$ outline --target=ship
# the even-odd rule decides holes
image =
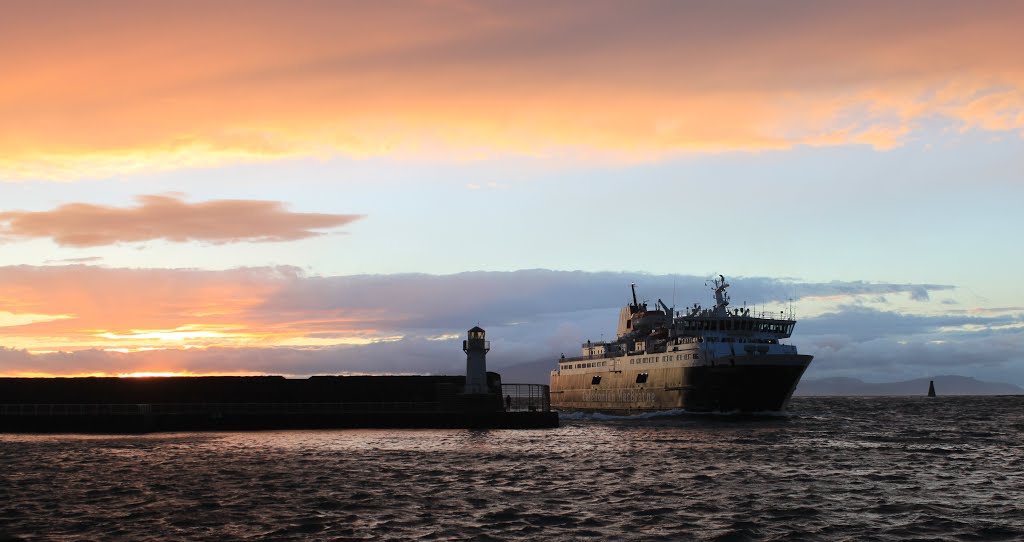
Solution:
[[[720,275],[709,283],[716,304],[708,309],[696,304],[678,312],[659,299],[653,308],[637,300],[636,284],[631,284],[632,302],[620,309],[616,340],[583,343],[580,357],[562,357],[550,375],[550,406],[562,412],[582,411],[621,414],[676,410],[692,412],[771,412],[785,410],[812,356],[798,353],[795,345],[782,343],[792,335],[796,322],[793,311],[751,313],[751,308],[730,308],[729,283]]]

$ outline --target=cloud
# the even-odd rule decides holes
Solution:
[[[310,348],[255,346],[242,347],[174,348],[123,353],[98,349],[34,354],[20,349],[0,348],[0,374],[122,374],[142,371],[205,374],[255,373],[300,375],[354,373],[409,373],[460,374],[465,368],[461,342],[468,324],[454,328],[453,337],[437,340],[412,334],[398,341]],[[990,380],[1024,383],[1024,333],[1020,329],[950,336],[943,340],[923,328],[904,335],[887,334],[862,340],[845,335],[842,327],[831,328],[829,336],[800,330],[809,320],[799,323],[793,342],[802,352],[816,356],[807,377],[852,376],[871,381],[893,381],[940,373],[967,375]],[[489,368],[499,371],[526,363],[532,365],[529,374],[517,376],[541,382],[560,352],[575,352],[584,337],[596,337],[600,329],[608,327],[612,315],[607,309],[586,312],[538,317],[536,322],[518,325],[487,325],[487,330],[493,346],[487,360]]]
[[[91,257],[65,258],[61,259],[53,259],[47,260],[43,263],[50,264],[80,264],[100,262],[103,258],[98,256],[93,256]]]
[[[1024,332],[1017,330],[996,335],[984,334],[977,336],[966,335],[952,340],[940,340],[927,335],[876,338],[862,341],[856,341],[833,337],[803,337],[797,342],[802,352],[814,354],[815,358],[808,372],[808,378],[848,376],[876,382],[895,381],[941,373],[971,376],[989,380],[1024,384],[1024,357],[1020,354],[1024,348]]]
[[[786,149],[799,145],[869,145],[882,150],[898,146],[925,120],[945,118],[953,128],[1019,132],[1024,126],[1024,69],[1016,53],[1024,47],[1018,27],[1024,8],[1019,2],[989,2],[984,10],[959,2],[762,2],[743,0],[711,3],[649,0],[624,8],[622,2],[590,1],[584,11],[571,4],[535,2],[468,4],[460,2],[344,3],[311,0],[298,8],[286,2],[104,2],[85,9],[74,1],[9,7],[0,23],[0,50],[19,52],[4,59],[4,86],[0,94],[0,178],[72,178],[301,156],[333,155],[467,158],[497,153],[649,159],[683,152]]]
[[[255,347],[188,349],[166,349],[125,352],[91,349],[68,352],[52,352],[33,354],[23,350],[0,347],[0,376],[89,375],[119,375],[143,372],[207,375],[226,374],[280,374],[301,376],[319,374],[462,374],[465,369],[465,355],[461,350],[461,342],[435,343],[416,339],[394,344],[383,344],[378,347],[337,347],[314,349]]]
[[[955,334],[968,332],[975,337],[984,337],[1001,328],[1009,328],[1024,323],[1024,310],[990,316],[981,314],[967,315],[959,311],[943,314],[918,314],[879,310],[865,307],[848,305],[835,312],[831,312],[804,319],[798,326],[801,336],[841,336],[851,341],[866,341],[887,337],[928,336],[928,340],[955,340]]]
[[[629,284],[635,282],[639,296],[653,303],[660,299],[681,308],[696,303],[711,305],[709,290],[704,285],[708,277],[676,275],[651,275],[644,273],[561,271],[537,269],[508,272],[470,272],[447,275],[408,274],[337,277],[311,277],[290,282],[266,300],[263,308],[275,314],[316,310],[378,310],[388,318],[400,318],[405,325],[427,328],[464,322],[467,316],[502,322],[530,319],[543,314],[558,314],[596,309],[616,309],[628,301],[631,295]],[[896,284],[853,282],[810,283],[761,277],[742,277],[730,280],[733,284],[734,307],[744,301],[772,304],[795,300],[826,297],[849,300],[860,296],[948,290],[953,286],[929,284]]]
[[[1024,383],[1024,310],[1000,308],[989,310],[954,311],[944,314],[907,314],[855,306],[845,306],[838,310],[798,322],[795,342],[803,352],[816,355],[808,374],[811,378],[849,376],[877,382],[894,381],[942,373],[965,375],[991,380]]]
[[[137,197],[139,204],[134,207],[123,208],[82,203],[65,204],[49,211],[0,211],[0,239],[15,240],[37,238],[50,238],[60,246],[89,247],[122,243],[135,243],[162,239],[174,242],[198,241],[216,243],[290,241],[320,235],[316,230],[338,227],[360,219],[361,215],[302,213],[289,212],[281,202],[250,200],[217,200],[189,203],[174,195],[146,195]]]
[[[0,267],[0,342],[9,348],[0,362],[0,374],[29,373],[75,374],[186,371],[195,373],[240,372],[303,374],[330,372],[457,372],[462,370],[461,340],[469,327],[479,324],[487,329],[492,343],[491,366],[498,368],[575,352],[583,340],[614,337],[617,309],[631,298],[629,284],[636,281],[641,298],[685,305],[709,304],[710,292],[703,287],[704,277],[631,273],[525,270],[510,272],[471,272],[448,275],[399,274],[392,275],[312,276],[290,267],[244,268],[217,271],[188,269],[120,269],[81,265]],[[958,341],[985,333],[1001,336],[1013,333],[1014,315],[976,316],[957,314],[937,319],[869,311],[855,305],[840,305],[839,311],[800,321],[796,343],[806,350],[837,351],[854,343],[896,335]],[[916,291],[949,289],[942,285],[876,284],[861,282],[801,283],[793,279],[731,278],[734,294],[772,303],[826,296],[855,301],[859,296],[900,295],[908,298]]]

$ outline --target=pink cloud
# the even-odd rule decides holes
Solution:
[[[139,204],[133,207],[114,207],[83,203],[64,204],[50,211],[14,211],[0,212],[0,238],[14,239],[49,238],[61,246],[86,247],[157,240],[177,242],[197,241],[215,243],[290,241],[320,235],[317,231],[342,226],[359,219],[362,215],[308,213],[289,212],[281,202],[253,200],[218,200],[190,203],[171,195],[146,195],[137,197]]]
[[[480,152],[595,151],[602,156],[644,157],[703,150],[782,149],[800,145],[869,144],[881,149],[899,145],[916,121],[939,116],[971,128],[1020,131],[1024,126],[1024,68],[1017,53],[1024,48],[1021,2],[987,2],[983,10],[964,2],[722,2],[642,1],[636,6],[594,0],[584,10],[571,3],[339,2],[313,0],[297,8],[286,2],[113,2],[83,7],[77,2],[26,3],[5,10],[0,22],[0,50],[18,52],[4,58],[0,99],[0,176],[66,178],[298,156],[346,155],[463,156]]]

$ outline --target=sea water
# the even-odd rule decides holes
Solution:
[[[908,540],[1024,540],[1024,397],[922,397],[918,398],[796,398],[786,414],[761,416],[699,415],[678,412],[622,418],[597,415],[565,415],[560,428],[547,430],[347,430],[121,435],[0,435],[0,540],[565,540],[584,539],[625,540]]]

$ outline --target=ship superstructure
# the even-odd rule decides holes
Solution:
[[[617,334],[615,341],[585,342],[580,356],[560,358],[557,369],[551,372],[551,406],[566,411],[636,412],[679,409],[694,411],[776,411],[785,409],[812,356],[798,354],[795,345],[781,343],[792,335],[796,322],[792,312],[751,314],[750,308],[730,308],[729,286],[723,275],[711,282],[716,305],[706,309],[697,304],[678,312],[659,299],[653,309],[637,300],[635,284],[631,285],[632,302],[620,310]]]

